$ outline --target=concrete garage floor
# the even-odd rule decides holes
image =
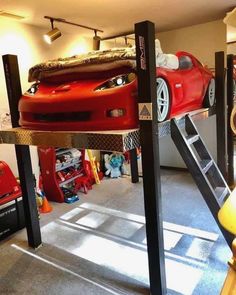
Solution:
[[[56,295],[79,294],[83,295],[130,294],[149,294],[149,288],[143,202],[142,182],[133,185],[127,177],[116,179],[104,179],[100,185],[94,185],[88,196],[80,192],[80,200],[73,204],[52,204],[54,209],[52,213],[41,215],[41,224],[43,246],[36,251],[27,247],[25,229],[0,243],[0,294],[39,294]],[[162,170],[163,209],[166,268],[168,294],[173,295],[181,294],[188,295],[215,295],[219,294],[227,272],[227,261],[231,255],[230,251],[191,177],[187,172]]]

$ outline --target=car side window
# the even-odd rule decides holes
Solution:
[[[191,58],[188,56],[180,56],[179,59],[179,69],[190,69],[194,66],[193,65]]]

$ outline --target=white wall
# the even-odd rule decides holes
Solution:
[[[215,51],[226,51],[226,26],[223,22],[223,20],[218,20],[216,21],[210,22],[203,24],[191,26],[183,28],[177,30],[173,30],[157,34],[162,46],[163,51],[167,53],[175,53],[178,51],[186,51],[191,53],[199,59],[202,63],[211,67],[215,67]]]
[[[203,120],[195,121],[194,123],[203,140],[212,156],[215,161],[217,161],[217,152],[216,129],[216,117],[215,115]],[[170,135],[164,137],[160,139],[160,157],[161,165],[168,167],[177,167],[182,168],[186,167],[170,136]]]
[[[236,55],[236,43],[232,43],[234,44],[228,44],[227,47],[227,54],[231,54]]]
[[[215,68],[215,52],[220,51],[224,51],[226,54],[226,26],[221,19],[213,22],[192,26],[166,32],[159,33],[156,37],[160,40],[162,48],[165,53],[175,53],[178,51],[186,51],[191,53],[199,59],[204,64],[211,68]],[[160,151],[161,165],[165,166],[180,167],[185,167],[185,165],[172,141],[168,136],[160,140]],[[216,147],[216,126],[215,115],[213,117],[197,123],[197,127],[213,157],[216,161],[217,154]]]
[[[42,37],[45,32],[45,30],[32,26],[22,24],[19,22],[10,21],[2,19],[0,21],[0,55],[9,54],[13,54],[18,56],[18,60],[22,87],[22,92],[25,92],[28,88],[30,84],[28,82],[28,71],[30,67],[45,60],[68,56],[88,51],[92,49],[92,40],[85,39],[78,35],[70,34],[65,34],[50,45],[49,45],[44,42]],[[6,161],[12,169],[14,174],[18,175],[14,150],[14,146],[10,145],[0,145],[0,160]],[[2,60],[0,62],[0,115],[3,111],[8,109],[8,102]],[[32,161],[34,173],[38,176],[38,161],[36,147],[31,147],[32,155]]]

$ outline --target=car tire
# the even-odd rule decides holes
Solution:
[[[170,93],[168,84],[166,80],[160,77],[159,76],[156,80],[157,86],[157,104],[158,108],[157,112],[157,118],[158,122],[162,122],[169,118],[170,111],[171,107],[171,95]]]
[[[208,86],[205,96],[203,103],[203,107],[208,107],[206,108],[212,107],[215,103],[215,80],[216,79],[212,78],[211,79]]]

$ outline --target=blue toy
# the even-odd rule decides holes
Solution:
[[[126,174],[124,172],[124,164],[125,158],[123,154],[115,153],[114,153],[110,155],[106,154],[104,155],[105,165],[106,170],[105,175],[108,176],[110,175],[111,178],[117,178],[121,176],[122,174]]]

